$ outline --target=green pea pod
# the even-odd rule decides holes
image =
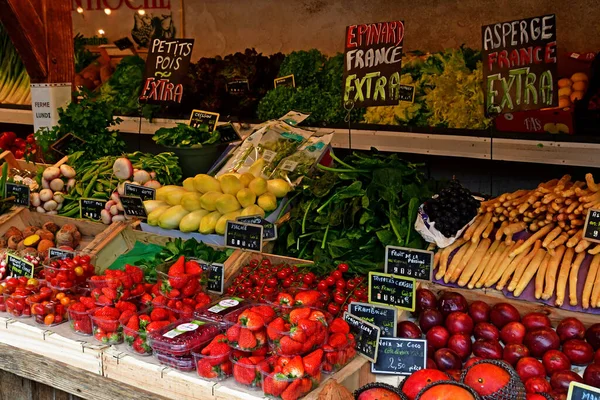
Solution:
[[[96,182],[95,187],[95,191],[100,192],[102,192],[104,189],[104,185],[102,183],[98,182]]]
[[[84,191],[82,182],[80,181],[76,183],[75,190],[80,197],[83,196]]]
[[[94,178],[86,187],[83,193],[82,197],[84,198],[89,197],[90,194],[94,187],[96,182],[96,178]]]
[[[64,214],[61,214],[61,216],[68,217],[74,217],[78,215],[80,210],[79,207],[77,207]]]
[[[92,178],[96,173],[99,169],[99,167],[95,166],[91,168],[90,168],[83,176],[81,179],[82,182],[85,182]]]

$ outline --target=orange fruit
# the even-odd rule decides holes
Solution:
[[[417,400],[475,400],[474,396],[467,390],[459,386],[452,384],[441,384],[434,386],[424,392]]]
[[[510,380],[510,375],[505,369],[496,365],[488,363],[484,363],[475,365],[469,369],[464,379],[464,383],[474,389],[479,394],[483,396],[487,396],[497,392],[508,384]]]
[[[409,400],[413,400],[420,391],[426,386],[434,382],[438,381],[449,380],[448,375],[443,372],[439,370],[429,369],[423,369],[416,372],[409,376],[403,384],[402,389],[403,393],[407,396]]]

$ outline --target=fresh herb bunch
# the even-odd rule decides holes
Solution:
[[[99,56],[95,55],[86,48],[86,41],[84,36],[79,32],[74,38],[74,48],[75,68],[75,72],[78,73],[88,66],[92,61]]]
[[[157,130],[152,138],[157,144],[170,147],[185,147],[198,148],[207,145],[213,144],[218,142],[220,138],[220,134],[217,129],[210,133],[205,129],[197,128],[184,124],[178,123],[176,127],[168,128],[161,128]]]
[[[278,253],[313,260],[332,269],[337,262],[349,263],[351,273],[363,274],[383,267],[385,255],[385,246],[390,245],[423,249],[425,243],[414,228],[419,205],[431,196],[434,182],[428,180],[418,169],[419,165],[400,160],[396,155],[386,156],[375,153],[365,154],[354,153],[343,162],[332,153],[332,157],[338,164],[337,168],[318,166],[323,172],[312,178],[304,178],[302,188],[292,208],[289,221],[281,227],[277,244]]]
[[[141,260],[138,265],[146,270],[146,278],[151,282],[156,282],[156,267],[164,263],[176,261],[180,256],[182,256],[200,259],[208,263],[224,263],[229,257],[233,253],[233,249],[218,250],[194,239],[184,241],[178,238],[173,241],[166,243],[162,251],[150,259]]]

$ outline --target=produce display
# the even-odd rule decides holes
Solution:
[[[42,155],[39,152],[35,140],[34,134],[28,135],[26,139],[18,138],[14,132],[2,132],[0,135],[0,149],[3,151],[11,151],[16,159],[24,159],[34,161],[41,159]]]

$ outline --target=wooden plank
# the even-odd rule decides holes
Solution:
[[[72,83],[75,72],[74,65],[74,50],[72,22],[72,0],[43,0],[45,13],[45,31],[47,50],[47,75],[46,82],[51,83]]]
[[[33,399],[32,386],[32,381],[30,380],[8,372],[0,370],[0,382],[2,383],[0,386],[0,400],[26,400]]]

